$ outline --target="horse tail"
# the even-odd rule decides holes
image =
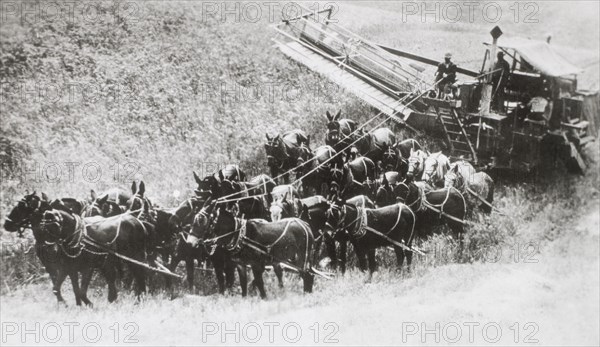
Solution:
[[[494,182],[489,175],[486,174],[486,183],[488,186],[486,200],[491,206],[493,204],[494,188]],[[488,214],[492,213],[492,207],[484,204],[484,212]]]

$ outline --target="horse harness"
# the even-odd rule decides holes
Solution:
[[[224,248],[233,255],[239,254],[243,248],[245,246],[260,254],[280,263],[284,263],[299,271],[307,271],[309,268],[308,264],[309,256],[309,232],[302,223],[298,223],[302,228],[306,235],[305,262],[302,270],[287,261],[279,259],[272,255],[271,252],[274,246],[281,241],[288,231],[290,224],[296,220],[292,219],[288,220],[283,231],[275,241],[268,245],[265,245],[246,236],[247,228],[247,220],[238,218],[234,218],[235,223],[235,227],[233,231],[224,234],[204,241],[204,243],[212,245],[210,255],[214,254],[217,246],[217,240],[237,234]]]

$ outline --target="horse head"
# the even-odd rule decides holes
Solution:
[[[9,232],[17,232],[22,233],[25,228],[31,227],[32,217],[37,213],[42,212],[49,207],[47,196],[43,192],[40,198],[35,191],[31,194],[26,194],[17,204],[5,218],[4,229]]]
[[[329,207],[326,212],[326,223],[327,227],[333,230],[334,235],[340,228],[339,228],[343,221],[345,216],[345,209],[346,201],[338,196],[337,195],[332,197],[329,201]]]
[[[192,224],[191,230],[186,239],[187,244],[193,247],[197,247],[201,241],[205,240],[210,231],[211,228],[214,223],[213,223],[218,216],[220,210],[217,206],[217,200],[209,199],[205,203],[198,213],[195,214]]]
[[[444,188],[449,188],[454,187],[458,189],[461,189],[464,183],[463,178],[463,177],[460,172],[460,170],[459,163],[455,163],[451,168],[452,169],[448,170],[444,177]]]
[[[139,219],[145,218],[152,223],[155,221],[154,210],[153,206],[151,202],[145,195],[145,183],[142,181],[138,184],[133,180],[131,190],[132,188],[132,194],[131,198],[127,201],[126,206],[128,211],[132,213]]]
[[[327,125],[326,140],[326,144],[330,145],[338,143],[342,139],[342,135],[341,125],[339,121],[341,113],[340,109],[335,115],[331,115],[330,111],[326,111],[326,116],[328,121]]]
[[[419,175],[423,170],[423,165],[424,159],[426,155],[423,151],[419,150],[414,151],[411,147],[410,155],[408,159],[408,164],[407,175],[406,173],[407,178],[411,180],[416,179],[416,180],[420,179]]]
[[[186,200],[181,203],[175,210],[172,215],[169,219],[168,223],[170,228],[174,229],[178,229],[182,227],[182,225],[190,224],[193,218],[199,211],[203,206],[206,200],[196,196],[192,196]]]
[[[389,145],[385,143],[382,149],[383,153],[382,161],[382,166],[385,171],[392,171],[397,169],[399,159],[401,159],[401,155],[399,155],[398,151],[395,144]]]
[[[271,221],[274,222],[278,221],[283,218],[284,214],[286,214],[287,210],[288,209],[290,205],[288,201],[286,196],[282,197],[282,198],[278,199],[272,203],[269,209],[270,214],[271,218]]]
[[[443,180],[445,175],[448,170],[449,166],[449,161],[447,157],[440,152],[438,152],[431,155],[424,160],[423,181],[424,181],[434,186],[441,180]]]
[[[272,137],[265,133],[267,141],[264,145],[267,157],[267,164],[270,166],[279,166],[284,161],[288,158],[287,148],[280,134]]]
[[[201,179],[195,171],[193,171],[193,174],[197,187],[194,191],[197,197],[204,199],[208,199],[211,196],[216,198],[220,196],[220,181],[213,175],[209,175]]]

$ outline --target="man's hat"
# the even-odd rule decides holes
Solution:
[[[445,58],[452,58],[452,54],[448,52],[448,53],[445,54]]]
[[[497,55],[497,57],[503,57],[504,56],[504,52],[498,52]]]

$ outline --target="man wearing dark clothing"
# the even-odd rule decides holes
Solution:
[[[504,89],[508,81],[508,78],[510,74],[510,66],[508,62],[504,58],[504,53],[500,51],[497,55],[497,61],[495,65],[492,80],[494,88],[493,89],[493,104],[495,109],[499,111],[503,111],[504,107]]]
[[[456,86],[452,86],[456,81],[457,66],[451,61],[452,56],[451,53],[446,53],[445,57],[445,61],[439,64],[438,67],[435,80],[437,84],[436,85],[439,94],[437,95],[441,95],[444,91],[446,86],[449,86],[452,90],[454,98],[456,95]]]

